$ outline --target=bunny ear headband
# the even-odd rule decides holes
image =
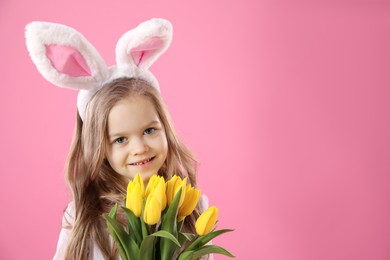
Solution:
[[[43,22],[32,22],[26,26],[26,44],[31,57],[39,72],[50,82],[60,87],[70,88],[80,90],[77,99],[77,105],[80,117],[84,120],[87,105],[92,96],[105,84],[115,79],[123,77],[132,78],[139,78],[145,80],[159,91],[159,86],[158,81],[148,69],[169,46],[172,39],[172,26],[169,21],[155,18],[139,24],[136,28],[127,32],[118,40],[115,51],[116,57],[116,65],[108,67],[102,57],[92,45],[76,30],[67,26],[59,24]]]

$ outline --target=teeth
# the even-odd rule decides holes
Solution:
[[[133,163],[133,165],[141,165],[146,163],[150,161],[151,159],[152,158],[148,159],[144,161],[136,163]]]

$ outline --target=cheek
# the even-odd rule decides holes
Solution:
[[[168,150],[168,143],[166,138],[165,135],[162,135],[157,138],[153,140],[153,144],[152,145],[154,149],[154,150],[163,158],[164,162],[167,156]]]
[[[110,163],[112,159],[112,153],[113,153],[111,149],[106,149],[105,156],[106,160],[107,159]]]
[[[115,149],[111,149],[106,152],[106,157],[111,166],[113,166],[121,160],[121,156],[120,151],[119,151]]]

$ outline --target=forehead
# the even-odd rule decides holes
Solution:
[[[108,118],[107,129],[109,135],[119,132],[134,132],[142,130],[149,124],[155,121],[160,122],[158,114],[154,105],[150,99],[146,97],[136,95],[138,96],[130,96],[123,99],[117,102],[113,107],[110,112]]]

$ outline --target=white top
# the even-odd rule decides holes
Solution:
[[[58,242],[56,252],[52,260],[63,260],[66,252],[67,247],[72,230],[64,228],[68,225],[73,225],[74,221],[74,203],[70,202],[63,216],[62,221],[62,227],[60,233]],[[93,260],[105,260],[98,246],[95,245],[93,251]],[[202,211],[206,210],[208,207],[208,199],[206,195],[201,195],[199,203],[200,203],[200,207]],[[208,259],[211,260],[214,258],[210,255]]]

